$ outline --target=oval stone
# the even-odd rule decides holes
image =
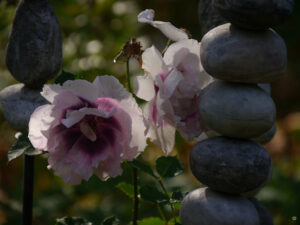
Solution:
[[[228,23],[217,27],[208,32],[203,38],[201,42],[201,61],[204,68],[210,75],[216,78],[233,82],[250,83],[270,83],[280,78],[285,74],[287,62],[287,57],[286,46],[282,38],[274,31],[270,29],[264,31],[256,32],[238,29]]]
[[[202,94],[199,99],[199,113],[206,126],[225,136],[240,138],[249,138],[256,137],[271,129],[275,121],[276,115],[276,110],[275,105],[271,97],[264,91],[256,85],[236,83],[227,82],[216,80],[204,89]]]
[[[259,225],[274,225],[272,217],[269,211],[265,208],[263,204],[261,204],[258,200],[254,198],[250,198],[251,203],[254,205],[258,213],[260,221]]]
[[[222,16],[235,25],[243,28],[250,29],[266,29],[275,25],[278,25],[285,21],[292,13],[294,6],[294,0],[246,0],[248,1],[240,0],[213,0],[213,4],[215,8],[219,11]]]
[[[261,135],[250,139],[252,139],[252,140],[262,144],[265,144],[271,141],[274,136],[275,136],[276,132],[276,125],[274,122],[274,124],[271,129],[270,129]]]
[[[271,85],[268,83],[260,83],[256,85],[258,85],[258,87],[259,87],[263,90],[270,95],[271,95]]]
[[[31,115],[36,108],[40,106],[48,103],[47,100],[42,97],[39,90],[31,89],[26,87],[22,84],[16,84],[7,87],[0,92],[0,98],[1,108],[4,116],[6,120],[14,129],[18,131],[22,131],[28,128],[29,119]]]
[[[235,139],[224,137],[214,137],[198,143],[192,149],[190,155],[190,166],[193,174],[201,183],[216,191],[232,194],[239,194],[251,191],[261,187],[268,179],[270,172],[270,168],[272,168],[272,163],[268,152],[258,143],[245,139]]]
[[[16,12],[8,44],[6,56],[6,63],[9,70],[14,77],[14,78],[32,88],[41,88],[46,81],[51,79],[56,76],[61,67],[62,59],[62,41],[60,27],[53,9],[47,0],[42,0],[38,1],[21,1]]]
[[[226,195],[221,193],[215,192],[208,188],[200,188],[189,193],[184,199],[181,205],[180,212],[180,218],[183,225],[259,225],[259,217],[257,212],[255,208],[248,199],[242,197],[236,196]]]

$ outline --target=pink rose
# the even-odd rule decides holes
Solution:
[[[173,149],[174,143],[175,127],[183,137],[189,140],[199,136],[203,130],[203,126],[198,111],[197,102],[200,92],[207,84],[211,82],[212,78],[204,71],[200,62],[200,45],[198,41],[191,39],[185,39],[172,44],[166,51],[163,58],[160,52],[154,47],[149,48],[142,54],[143,62],[143,68],[146,72],[146,76],[140,76],[136,77],[136,92],[137,96],[149,102],[145,105],[144,113],[149,125],[148,130],[148,137],[162,148],[165,153],[169,153]]]
[[[93,83],[84,80],[66,81],[63,86],[57,85],[45,85],[42,94],[50,103],[37,108],[32,115],[29,124],[29,138],[35,148],[48,151],[49,155],[48,162],[51,169],[66,182],[73,184],[80,184],[82,179],[88,180],[94,173],[103,180],[120,175],[122,172],[120,165],[123,160],[132,160],[140,154],[146,146],[146,139],[144,135],[145,127],[142,113],[131,94],[127,92],[117,79],[111,76],[100,76],[95,79]]]

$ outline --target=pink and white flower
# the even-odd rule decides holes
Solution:
[[[169,39],[176,42],[182,40],[187,39],[189,38],[187,33],[184,30],[176,28],[176,27],[169,22],[158,21],[154,21],[155,11],[151,9],[147,9],[138,14],[138,22],[142,23],[146,23],[151,25],[156,28],[157,28]]]
[[[174,144],[175,127],[183,137],[189,140],[199,136],[204,128],[198,113],[197,102],[200,92],[207,84],[211,82],[212,78],[204,71],[200,62],[200,45],[198,41],[191,39],[186,39],[170,45],[163,57],[159,51],[153,46],[145,50],[142,56],[143,62],[143,68],[146,72],[146,75],[136,77],[136,95],[148,102],[144,109],[144,114],[149,125],[147,134],[150,139],[160,146],[166,154],[171,152]]]
[[[93,83],[83,80],[67,81],[62,86],[58,85],[45,85],[42,94],[50,103],[37,108],[32,115],[29,124],[29,138],[35,148],[47,151],[49,152],[48,167],[54,170],[56,175],[60,176],[66,182],[73,184],[77,184],[81,183],[82,179],[88,180],[94,173],[103,180],[120,175],[122,172],[120,165],[123,160],[132,160],[140,154],[146,148],[146,139],[144,135],[145,127],[144,120],[141,109],[139,108],[131,94],[127,92],[117,79],[111,76],[100,76],[95,79]]]

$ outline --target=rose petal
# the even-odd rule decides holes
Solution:
[[[48,137],[47,136],[48,133],[50,128],[51,128],[52,124],[56,119],[53,117],[51,115],[54,106],[49,104],[47,104],[37,108],[32,114],[30,118],[29,125],[29,132],[28,136],[32,144],[36,149],[43,150],[47,150]]]
[[[46,84],[46,86],[45,84],[41,93],[42,96],[51,103],[52,103],[56,95],[58,95],[60,91],[64,90],[63,89],[60,85],[56,84]]]
[[[138,15],[138,22],[143,23],[147,23],[160,30],[167,38],[176,42],[184,39],[188,39],[188,37],[187,33],[182,30],[177,28],[169,22],[155,21],[153,21],[154,17],[154,11],[152,10],[147,9],[143,11]]]
[[[98,94],[98,98],[101,97],[108,97],[114,99],[120,100],[128,98],[128,97],[132,95],[128,92],[126,90],[119,81],[119,80],[112,76],[111,76],[105,75],[107,76],[97,76],[93,82],[98,91],[97,96]]]
[[[83,98],[83,99],[91,102],[95,102],[97,100],[98,96],[98,91],[96,86],[91,83],[85,80],[69,80],[64,83],[62,87],[67,90],[71,91],[77,96]]]
[[[135,92],[136,96],[147,101],[149,101],[154,98],[155,94],[154,83],[153,79],[149,76],[147,75],[143,75],[145,76],[136,76],[134,82],[135,80]]]
[[[166,74],[168,73],[168,69],[165,63],[164,62],[160,52],[153,46],[145,50],[142,56],[143,63],[142,68],[146,71],[151,75],[153,80],[155,80],[158,75],[162,74]]]

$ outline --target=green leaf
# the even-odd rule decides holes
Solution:
[[[120,223],[120,221],[114,216],[107,218],[100,224],[103,225],[119,225]]]
[[[134,197],[134,189],[133,185],[123,182],[122,182],[118,184],[117,183],[116,187],[123,192],[129,197],[133,199]]]
[[[58,76],[55,80],[54,82],[57,84],[58,84],[62,85],[65,81],[70,80],[74,80],[76,79],[76,75],[72,74],[73,73],[65,72],[63,69],[60,75],[58,75]]]
[[[157,217],[151,217],[149,218],[143,219],[143,220],[138,222],[139,225],[165,225],[165,222],[161,219]]]
[[[146,185],[146,186],[141,187],[140,192],[141,198],[145,201],[155,203],[168,203],[170,198],[163,193],[158,190],[155,186]]]
[[[182,173],[184,168],[180,161],[178,160],[176,156],[172,156],[164,157],[165,156],[158,158],[156,161],[156,167],[157,171],[161,177],[174,177]]]
[[[157,176],[156,176],[151,168],[151,167],[144,163],[138,160],[135,160],[127,163],[131,164],[130,165],[150,175],[155,178],[157,178]]]
[[[56,224],[54,225],[92,225],[92,223],[85,220],[85,219],[77,217],[71,217],[67,216],[59,219],[56,219]]]
[[[184,198],[184,194],[182,192],[178,191],[174,192],[173,191],[171,198],[172,203],[178,202],[182,202],[183,198]]]
[[[13,145],[9,151],[8,154],[8,162],[9,162],[23,154],[32,155],[37,155],[42,154],[42,151],[34,149],[28,137],[28,133],[27,132],[23,132],[25,133],[20,134],[17,140]]]

